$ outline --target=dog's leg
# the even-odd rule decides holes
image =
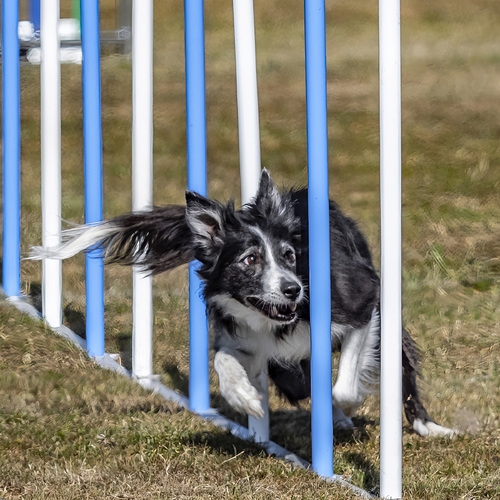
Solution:
[[[342,345],[337,378],[332,391],[333,406],[344,411],[349,417],[362,403],[364,399],[364,395],[359,389],[359,375],[358,371],[359,359],[367,334],[367,326],[354,330],[345,337]]]
[[[299,363],[293,364],[283,362],[283,364],[273,360],[268,363],[268,372],[270,377],[280,393],[288,399],[292,404],[296,404],[301,400],[310,397],[311,392],[310,359],[302,359]],[[335,429],[350,429],[354,427],[353,421],[343,413],[341,409],[333,406],[333,425]]]
[[[403,350],[402,354],[403,374],[403,404],[406,418],[417,434],[424,436],[452,436],[458,433],[456,430],[450,429],[439,425],[432,420],[420,400],[417,385],[417,375],[419,356],[418,350],[413,340],[405,329],[403,329]]]
[[[281,362],[274,360],[270,360],[268,364],[268,374],[278,390],[280,394],[287,398],[291,404],[296,404],[301,400],[310,397],[311,393],[310,359],[304,359],[297,363]]]
[[[362,404],[366,395],[372,392],[364,383],[373,384],[377,382],[377,374],[379,366],[378,339],[378,316],[374,315],[370,321],[363,327],[355,329],[344,336],[342,344],[337,379],[332,391],[333,405],[349,416]]]
[[[260,387],[256,387],[258,380],[259,371],[254,378],[254,385],[250,380],[248,375],[243,365],[237,358],[235,353],[223,348],[215,353],[214,367],[219,377],[219,382],[221,394],[232,407],[239,411],[258,418],[263,417],[264,413],[259,392]]]
[[[339,408],[333,406],[333,428],[339,430],[346,430],[354,428],[354,424],[351,418],[345,415],[343,411]]]

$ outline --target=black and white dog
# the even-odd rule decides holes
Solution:
[[[215,334],[215,369],[218,373],[221,393],[230,405],[241,412],[258,417],[263,415],[259,381],[262,373],[268,373],[280,392],[294,402],[310,396],[310,339],[308,289],[308,211],[306,190],[278,191],[267,172],[263,170],[257,195],[252,202],[236,210],[232,201],[225,205],[192,192],[186,192],[186,207],[174,205],[154,208],[150,211],[126,214],[92,226],[84,226],[66,231],[64,242],[57,248],[34,248],[32,258],[67,258],[94,245],[101,246],[107,262],[140,265],[155,275],[196,259],[201,263],[199,274],[204,283],[204,293],[211,324]],[[379,282],[366,241],[353,220],[345,216],[332,200],[330,204],[332,345],[334,350],[341,350],[337,380],[333,386],[334,422],[337,427],[352,427],[350,416],[363,402],[366,395],[372,392],[378,380],[380,335],[379,322]],[[419,435],[450,435],[455,432],[433,422],[419,399],[417,384],[418,349],[407,332],[403,329],[403,406],[408,420]]]

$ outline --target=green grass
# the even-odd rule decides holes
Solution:
[[[495,498],[499,493],[500,337],[500,205],[498,201],[500,151],[498,147],[500,104],[498,96],[500,4],[495,0],[425,2],[410,0],[402,4],[403,100],[403,318],[424,352],[422,389],[428,410],[437,421],[465,432],[455,441],[420,439],[404,428],[404,490],[406,498]],[[84,480],[103,483],[109,492],[138,497],[173,496],[278,498],[336,496],[302,472],[291,472],[288,466],[262,457],[259,449],[237,441],[219,432],[89,365],[79,353],[73,351],[65,363],[53,354],[57,342],[39,326],[9,309],[2,313],[1,416],[8,444],[0,458],[2,497],[67,498],[64,488],[71,484],[74,497],[99,497],[97,490],[77,490]],[[347,213],[358,220],[371,245],[375,259],[379,262],[379,171],[377,1],[350,0],[327,5],[330,191]],[[307,183],[306,123],[302,3],[272,0],[255,4],[262,160],[279,185],[299,185]],[[154,203],[182,203],[186,181],[183,13],[181,4],[156,1],[155,6]],[[237,127],[231,6],[219,0],[205,0],[209,194],[219,199],[239,198]],[[125,57],[111,56],[102,60],[102,88],[105,218],[131,209],[131,61]],[[186,269],[155,278],[154,299],[155,319],[154,368],[166,384],[188,393],[187,297]],[[22,252],[40,241],[40,118],[39,68],[22,66]],[[63,219],[83,223],[82,111],[80,67],[64,66],[62,73]],[[335,437],[335,472],[349,477],[357,485],[376,492],[379,480],[379,427],[377,399],[369,398],[358,414],[356,431]],[[131,297],[130,270],[112,266],[106,270],[106,351],[120,352],[125,365],[130,367]],[[271,437],[278,443],[310,460],[309,403],[297,409],[285,404],[271,391]],[[84,335],[84,260],[80,255],[64,263],[65,323]],[[39,306],[40,263],[22,262],[22,287]],[[239,421],[218,394],[216,374],[211,375],[212,404]],[[17,362],[5,362],[5,345],[15,343]],[[43,376],[35,363],[22,363],[41,348]],[[203,434],[210,446],[195,439],[172,437]],[[141,428],[142,441],[133,442],[136,425]],[[106,16],[113,1],[101,1]],[[109,398],[118,400],[115,413]]]

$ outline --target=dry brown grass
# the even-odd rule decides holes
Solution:
[[[304,471],[293,471],[289,465],[269,457],[256,445],[236,439],[229,434],[143,390],[133,382],[99,368],[80,351],[36,322],[21,315],[13,307],[2,304],[0,308],[0,494],[3,499],[136,498],[303,498],[309,495],[322,499],[333,493],[339,498],[354,498],[341,487],[327,484]]]

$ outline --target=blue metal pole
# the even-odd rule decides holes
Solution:
[[[203,0],[185,0],[185,36],[187,136],[188,189],[203,195],[207,193],[206,154],[205,84],[204,41],[204,29]],[[208,410],[210,405],[209,395],[208,338],[208,324],[206,314],[206,307],[201,296],[201,282],[196,274],[197,263],[191,263],[189,270],[190,284],[189,288],[190,344],[190,383],[189,387],[190,409],[194,411],[201,412]]]
[[[84,133],[85,204],[85,223],[92,223],[102,221],[102,160],[101,115],[100,67],[99,36],[99,19],[98,0],[85,0],[81,5],[82,39],[82,53],[83,57],[82,66]],[[87,348],[90,356],[100,356],[104,354],[104,308],[103,263],[100,250],[95,249],[86,254],[86,330]]]
[[[3,267],[3,288],[7,296],[15,297],[20,296],[20,145],[20,80],[18,26],[19,18],[19,0],[3,0],[2,5],[2,94],[3,111],[2,116],[3,146]]]
[[[30,4],[29,2],[30,7],[29,11],[30,21],[33,25],[33,28],[35,33],[40,32],[40,0],[30,0]]]
[[[331,353],[331,330],[330,273],[325,271],[330,265],[328,169],[326,74],[325,6],[324,0],[305,0],[305,36],[307,116],[309,205],[310,289],[311,343],[312,454],[313,469],[321,476],[333,476],[333,439]]]

